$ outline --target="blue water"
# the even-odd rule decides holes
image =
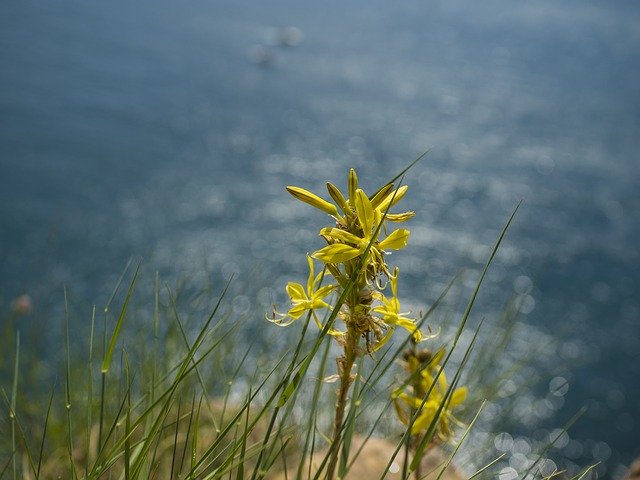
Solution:
[[[520,199],[525,200],[484,288],[477,316],[494,316],[512,293],[520,297],[525,343],[560,342],[549,351],[572,366],[561,374],[570,384],[563,409],[551,417],[557,426],[585,402],[590,410],[570,433],[571,441],[558,454],[579,465],[602,459],[601,474],[617,476],[640,450],[640,248],[640,168],[640,9],[635,2],[533,1],[350,2],[238,1],[142,2],[4,1],[0,18],[0,274],[5,302],[24,292],[55,305],[65,283],[76,297],[102,305],[131,254],[171,278],[200,275],[205,263],[223,276],[251,271],[257,264],[274,279],[264,298],[284,300],[280,286],[293,276],[305,276],[303,254],[321,245],[314,232],[327,219],[290,199],[282,187],[293,183],[321,193],[326,179],[343,186],[349,166],[355,166],[368,190],[376,187],[429,147],[431,153],[405,179],[411,189],[405,205],[416,210],[409,249],[392,257],[401,268],[406,297],[418,306],[432,299],[460,266],[477,273],[506,219]],[[296,47],[277,43],[277,28],[295,25],[303,35]],[[256,63],[256,52],[263,52],[264,63]]]

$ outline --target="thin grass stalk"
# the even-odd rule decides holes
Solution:
[[[15,422],[15,426],[17,429],[16,433],[19,433],[23,443],[28,460],[29,466],[34,473],[36,472],[36,468],[26,435],[16,411],[11,408],[11,401],[4,389],[5,388],[1,388],[2,395],[9,410],[9,415],[13,418]],[[16,448],[13,452],[17,453],[17,438],[16,440]]]
[[[276,438],[273,443],[276,444],[279,439],[280,443],[280,447],[274,452],[272,456],[268,458],[266,465],[266,471],[270,470],[277,459],[283,455],[285,450],[291,439],[292,438],[288,438],[282,442],[282,437],[276,433]]]
[[[134,259],[130,258],[114,287],[110,297],[103,310],[103,356],[106,357],[107,351],[107,326],[110,307],[116,295],[133,260]],[[100,402],[99,425],[98,442],[97,449],[99,452],[102,448],[102,442],[104,421],[105,405],[106,372],[101,370],[101,387]]]
[[[188,478],[191,479],[196,478],[193,476],[194,468],[197,458],[197,450],[199,435],[199,428],[201,408],[203,397],[201,394],[194,424],[194,430],[191,445],[191,449],[190,462],[191,468],[190,473]]]
[[[17,469],[17,458],[16,454],[17,450],[16,437],[16,408],[17,392],[19,372],[20,346],[20,333],[18,329],[16,332],[16,351],[14,359],[14,372],[12,386],[10,405],[11,436],[12,448],[12,458],[13,476],[14,480],[17,479],[18,472]]]
[[[117,455],[118,450],[121,446],[121,444],[117,442],[113,445],[111,455],[107,450],[107,444],[117,429],[118,419],[120,418],[125,407],[125,402],[122,401],[111,425],[101,449],[98,452],[96,459],[93,463],[93,467],[87,476],[89,479],[98,473],[102,474],[107,468],[109,464],[113,460],[110,460],[113,455]],[[103,461],[105,466],[103,468]]]
[[[552,441],[547,444],[540,454],[538,454],[538,458],[536,460],[522,477],[524,479],[530,474],[543,457],[552,447],[555,443],[572,425],[587,411],[587,407],[583,406],[579,411],[574,414]]]
[[[106,374],[109,370],[113,353],[115,349],[124,320],[125,319],[129,303],[138,275],[140,267],[140,263],[138,263],[135,271],[122,307],[115,327],[112,334],[107,350],[105,354],[101,368],[101,371]]]
[[[142,445],[142,452],[134,467],[134,476],[139,473],[143,465],[142,460],[146,455],[151,446],[150,443],[152,438],[158,433],[160,428],[169,412],[169,408],[173,402],[173,397],[179,385],[190,370],[190,366],[197,350],[199,349],[207,333],[208,327],[215,316],[230,284],[230,279],[223,291],[216,304],[197,337],[193,345],[180,365],[177,375],[167,392],[167,397],[162,406],[159,414],[152,424],[151,430],[145,439]],[[198,362],[193,364],[194,368]]]
[[[153,348],[152,367],[151,390],[151,402],[154,403],[156,387],[157,369],[158,346],[159,334],[159,274],[157,270],[155,273],[154,290],[154,325]]]
[[[196,393],[194,389],[188,423],[186,436],[184,442],[183,449],[177,474],[179,475],[181,474],[188,448],[188,442],[190,438],[192,425],[193,425],[193,420],[195,409],[195,399]],[[177,434],[178,430],[176,427],[176,445],[177,443]],[[196,425],[197,428],[197,422]]]
[[[259,384],[256,390],[252,395],[242,406],[225,427],[221,431],[218,437],[201,457],[194,467],[194,470],[202,467],[205,461],[215,450],[229,432],[234,424],[236,424],[255,397],[262,389],[271,376],[278,370],[285,357],[283,355],[276,363],[276,364],[266,376],[264,380]],[[278,387],[276,387],[260,411],[252,421],[249,430],[251,431],[270,407],[277,396],[279,391],[284,386],[284,382],[280,380]],[[260,451],[261,455],[263,451],[261,447]]]
[[[167,290],[174,315],[175,320],[178,325],[181,336],[187,349],[188,351],[190,347],[189,341],[186,334],[176,305],[175,298],[172,294],[167,285]],[[207,401],[206,404],[210,414],[213,419],[214,413],[212,409],[211,402],[209,401],[209,397],[206,386],[199,369],[196,366],[195,370],[200,386]]]
[[[177,448],[178,442],[179,426],[181,417],[180,413],[181,411],[181,407],[182,403],[180,397],[178,400],[178,410],[175,425],[173,446],[171,467],[170,472],[170,479],[174,478],[175,465]]]
[[[440,480],[444,474],[446,470],[452,462],[459,449],[473,427],[477,420],[486,403],[486,400],[483,401],[479,408],[474,417],[466,429],[460,440],[456,445],[452,453],[448,458],[444,465],[441,469],[436,479],[436,480]]]
[[[482,467],[473,474],[470,476],[468,480],[471,480],[475,478],[480,476],[483,473],[488,470],[502,460],[506,455],[506,453],[503,453],[493,460]]]
[[[15,456],[15,451],[13,451],[10,457],[0,472],[0,478],[4,478],[3,477],[5,473],[9,468],[12,464],[13,460]],[[15,476],[14,474],[14,478],[16,478]]]
[[[288,365],[283,378],[274,391],[275,396],[282,387],[282,392],[272,413],[269,424],[265,433],[262,444],[264,450],[267,446],[268,442],[280,410],[286,403],[291,395],[296,391],[298,383],[295,378],[301,373],[298,371],[293,381],[289,381],[295,369],[297,359],[300,353],[303,343],[311,318],[311,311],[306,315],[306,319],[292,358]],[[252,480],[263,478],[264,474],[260,472],[263,455],[263,450],[260,453],[252,474]],[[299,381],[299,376],[297,379]]]
[[[69,333],[69,315],[67,289],[65,285],[64,290],[64,307],[65,329],[66,370],[65,374],[65,405],[67,421],[67,443],[70,466],[70,471],[73,479],[77,478],[73,456],[74,447],[73,440],[73,434],[71,408],[72,408],[71,397],[71,386],[70,388],[71,376],[70,344]]]
[[[466,307],[453,342],[452,348],[455,348],[469,316],[472,310],[479,291],[490,265],[491,265],[496,254],[516,214],[522,203],[521,199],[514,209],[502,230],[492,249],[491,253],[482,271],[479,279]]]
[[[94,331],[95,323],[96,307],[94,304],[92,310],[89,344],[89,350],[87,370],[87,411],[86,436],[85,449],[86,453],[85,466],[85,476],[88,474],[90,457],[91,445],[92,412],[93,400],[93,351]]]
[[[296,473],[296,479],[300,480],[302,478],[302,474],[311,437],[314,432],[316,421],[316,413],[318,409],[320,394],[322,390],[323,382],[325,375],[328,356],[330,349],[331,343],[327,340],[318,369],[318,376],[314,390],[309,411],[314,412],[314,415],[311,415],[307,424],[304,445],[301,458]],[[313,452],[313,447],[310,451],[311,455]]]
[[[242,443],[239,461],[236,476],[237,480],[244,480],[244,466],[246,454],[247,439],[249,435],[249,420],[250,410],[249,406],[246,410],[246,413],[244,427],[244,432],[242,436]],[[248,393],[248,397],[251,398],[251,387]]]
[[[231,387],[233,384],[233,380],[229,380],[226,385],[225,392],[223,400],[223,405],[220,414],[220,421],[221,422],[217,423],[215,417],[211,418],[214,424],[214,428],[218,436],[220,432],[220,425],[224,423],[224,417],[225,417],[228,404],[229,397],[231,393]],[[249,345],[240,361],[236,367],[230,378],[234,379],[238,378],[240,371],[244,365],[255,343],[255,337]]]
[[[52,388],[47,408],[44,425],[42,437],[40,445],[39,455],[36,473],[36,478],[40,478],[40,474],[43,456],[46,436],[50,415],[54,394],[54,388]],[[0,479],[2,476],[0,473]]]
[[[570,479],[571,480],[581,480],[585,478],[591,471],[598,466],[600,462],[585,468],[583,472],[579,473]]]
[[[127,386],[126,398],[127,408],[125,418],[125,432],[124,455],[124,469],[125,480],[130,480],[131,445],[130,441],[131,429],[131,387],[132,387],[128,357],[125,351],[123,349],[123,354],[125,366],[125,375]]]

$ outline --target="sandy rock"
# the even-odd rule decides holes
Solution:
[[[363,448],[344,480],[364,480],[380,478],[395,450],[396,445],[383,439],[377,438],[366,439],[360,436],[355,436],[350,450],[354,455],[361,447]],[[435,480],[441,469],[445,465],[447,458],[440,449],[434,448],[423,458],[422,471],[424,480]],[[404,459],[404,452],[402,448],[384,477],[389,480],[401,478],[402,466]],[[447,468],[441,480],[460,480],[464,478],[462,474],[452,463]],[[320,464],[325,456],[326,450],[313,454],[312,463],[312,474],[316,471],[313,467]],[[284,472],[273,476],[273,480],[285,480]],[[288,471],[287,478],[295,478],[295,468]]]
[[[637,458],[631,465],[629,469],[628,478],[627,476],[625,480],[640,480],[640,458]]]

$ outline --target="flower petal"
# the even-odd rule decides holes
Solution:
[[[408,185],[403,185],[394,191],[390,192],[382,201],[377,208],[383,213],[396,204],[403,198],[406,193],[408,189]]]
[[[386,220],[393,222],[400,223],[408,220],[414,217],[416,212],[412,211],[408,211],[402,213],[394,214],[388,213],[385,217]]]
[[[332,204],[312,193],[302,188],[294,186],[287,186],[286,188],[288,192],[296,198],[327,213],[331,215],[337,215],[337,210],[336,206]]]
[[[380,188],[370,199],[372,208],[376,209],[379,205],[386,197],[393,188],[393,184],[389,183]]]
[[[349,172],[348,185],[349,197],[349,201],[352,206],[355,206],[355,193],[358,187],[358,179],[355,171],[352,167]]]
[[[303,288],[300,284],[292,282],[288,282],[286,286],[286,291],[292,301],[299,301],[308,299],[305,293]]]
[[[350,210],[348,203],[341,192],[336,186],[331,183],[327,182],[327,189],[330,195],[335,202],[341,208],[346,215]]]
[[[464,402],[467,396],[467,387],[460,387],[455,390],[451,397],[449,407],[454,407]]]
[[[389,249],[398,250],[404,248],[407,244],[408,239],[411,231],[404,229],[398,229],[393,232],[380,242],[378,246],[381,250]]]
[[[309,302],[301,302],[301,303],[294,305],[287,313],[287,315],[294,319],[299,319],[305,311],[309,310]]]
[[[310,298],[314,289],[315,282],[314,273],[314,269],[313,260],[307,253],[307,259],[309,270],[309,274],[307,282],[307,294]]]
[[[297,319],[289,316],[290,315],[279,314],[280,316],[276,318],[272,318],[266,317],[268,321],[278,326],[285,327],[289,325]]]
[[[397,282],[399,274],[399,268],[396,266],[393,271],[392,275],[390,279],[392,293],[393,297],[397,297]]]
[[[437,413],[437,409],[430,405],[432,402],[428,401],[424,406],[421,412],[418,417],[415,421],[412,427],[412,433],[415,434],[422,431],[427,429],[429,427]]]
[[[359,237],[347,231],[337,228],[327,227],[320,230],[320,235],[324,237],[328,237],[334,240],[341,241],[339,242],[349,243],[360,246],[362,243],[362,239]]]
[[[385,345],[391,337],[394,331],[394,328],[395,327],[391,326],[383,337],[377,342],[375,344],[371,349],[371,353],[373,353],[377,351]]]
[[[316,291],[313,295],[314,299],[319,299],[323,298],[333,292],[337,287],[336,285],[325,285]]]
[[[360,252],[360,250],[351,246],[342,244],[332,244],[334,245],[329,245],[313,253],[312,257],[317,259],[326,263],[342,263],[352,259],[358,256]]]
[[[410,333],[412,334],[416,342],[418,342],[422,339],[422,335],[415,323],[411,320],[404,317],[397,317],[395,324],[404,328]]]
[[[365,238],[370,237],[372,233],[374,216],[373,209],[369,200],[363,190],[357,188],[356,195],[355,205],[358,218],[361,226],[364,232]]]

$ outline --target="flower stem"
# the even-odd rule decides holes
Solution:
[[[340,450],[340,443],[345,410],[347,403],[347,395],[352,382],[351,371],[357,357],[358,341],[358,335],[353,329],[348,328],[346,334],[346,342],[344,346],[344,355],[338,359],[340,378],[340,384],[336,406],[336,413],[334,423],[334,429],[332,441],[333,449],[329,463],[327,474],[327,480],[333,480],[335,477],[335,471]]]

